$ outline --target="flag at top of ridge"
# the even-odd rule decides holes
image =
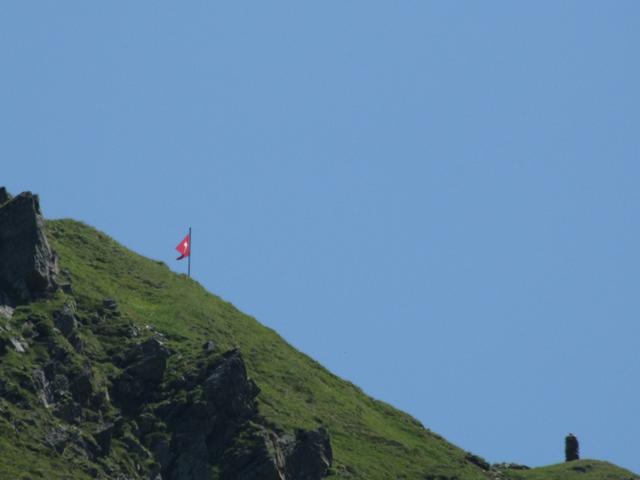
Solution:
[[[191,245],[191,237],[190,233],[176,246],[176,250],[182,255],[176,259],[179,260],[189,257],[190,253]]]

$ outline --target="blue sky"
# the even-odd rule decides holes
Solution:
[[[451,441],[490,460],[540,465],[563,461],[563,436],[571,431],[581,440],[583,456],[608,460],[640,473],[637,439],[640,435],[639,337],[640,207],[640,2],[633,1],[445,2],[322,1],[318,2],[20,2],[4,3],[0,12],[0,182],[15,193],[27,189],[40,193],[46,216],[78,218],[100,228],[130,248],[184,270],[173,249],[191,224],[194,230],[193,275],[207,287],[282,334],[291,343],[374,396],[407,411]]]

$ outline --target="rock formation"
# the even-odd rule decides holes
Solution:
[[[58,273],[57,257],[50,247],[45,234],[44,222],[40,209],[38,197],[27,191],[12,199],[3,186],[0,190],[0,305],[16,305],[45,295],[56,289],[56,277]]]
[[[319,480],[328,475],[332,460],[332,451],[328,432],[324,428],[286,433],[260,416],[256,398],[261,390],[249,376],[239,348],[219,354],[213,340],[196,349],[195,364],[180,374],[170,368],[176,355],[167,345],[166,337],[150,325],[142,334],[132,320],[121,313],[116,299],[106,298],[96,303],[82,303],[75,298],[70,287],[59,292],[64,301],[44,311],[31,308],[31,301],[45,297],[56,290],[58,270],[56,255],[49,246],[37,196],[26,191],[13,199],[3,187],[0,191],[0,304],[4,322],[0,326],[0,358],[13,350],[21,355],[36,347],[40,354],[28,375],[21,373],[13,380],[0,379],[0,399],[30,410],[29,399],[52,414],[43,442],[57,456],[71,449],[89,462],[86,472],[92,477],[163,480],[199,480],[213,478],[228,480]],[[127,452],[128,461],[117,465],[106,460],[113,454],[112,442]],[[135,465],[133,472],[127,464]]]

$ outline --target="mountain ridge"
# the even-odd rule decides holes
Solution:
[[[80,222],[67,219],[46,221],[47,237],[59,261],[58,289],[47,297],[17,305],[2,332],[26,347],[22,353],[7,344],[0,369],[0,377],[5,381],[4,392],[0,389],[2,439],[13,430],[17,443],[0,442],[2,457],[33,457],[29,465],[0,461],[0,474],[7,476],[31,467],[32,472],[14,478],[59,478],[37,476],[56,465],[69,478],[111,478],[112,473],[129,478],[227,478],[317,478],[286,470],[285,462],[267,476],[229,476],[229,464],[214,458],[207,473],[184,473],[176,477],[175,469],[164,467],[153,449],[153,442],[164,439],[175,447],[179,434],[162,411],[183,401],[195,405],[206,400],[204,378],[216,374],[227,359],[240,354],[247,373],[235,376],[247,398],[253,396],[252,381],[260,391],[255,396],[256,415],[242,420],[251,427],[231,439],[223,455],[240,457],[266,438],[287,443],[279,451],[292,457],[306,432],[328,432],[333,458],[328,460],[321,436],[312,438],[314,458],[324,457],[330,465],[320,476],[330,478],[453,480],[478,479],[535,479],[538,469],[522,470],[492,466],[479,457],[454,446],[410,416],[364,394],[358,387],[337,377],[308,356],[296,350],[273,331],[206,290],[194,280],[170,271],[164,263],[146,259],[124,248],[108,236]],[[64,420],[40,399],[45,381],[32,378],[54,356],[40,334],[51,328],[46,334],[78,364],[78,372],[65,374],[70,379],[90,377],[89,381],[68,389],[70,410],[85,394],[92,398]],[[128,381],[154,376],[154,370],[165,361],[163,376],[148,389],[156,392],[130,413],[117,393],[126,373]],[[593,462],[587,473],[602,472],[609,478],[627,480],[638,476],[601,462]],[[110,434],[85,428],[84,422],[94,428],[108,423],[113,425],[109,440],[114,448],[105,457],[90,453]],[[56,444],[55,434],[64,435],[77,435],[82,441]],[[566,478],[586,473],[558,466]],[[24,440],[19,430],[40,441],[37,447]],[[109,403],[103,410],[94,408],[93,402]],[[143,359],[151,359],[153,368],[145,369]],[[124,393],[137,390],[125,382]],[[72,467],[60,466],[56,454]],[[88,360],[90,374],[81,376]],[[67,335],[62,335],[66,324],[72,326]],[[155,339],[163,346],[145,344]],[[144,348],[156,352],[145,357]]]

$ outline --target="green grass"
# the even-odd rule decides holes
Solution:
[[[231,304],[204,290],[196,281],[170,271],[166,265],[142,257],[127,250],[102,233],[75,221],[63,220],[48,222],[50,240],[60,257],[60,266],[72,273],[74,295],[80,307],[99,306],[105,297],[112,297],[118,300],[123,316],[129,319],[143,332],[149,324],[167,336],[169,345],[178,355],[169,368],[181,373],[191,368],[200,354],[204,342],[211,339],[223,350],[238,346],[244,355],[249,373],[261,389],[258,399],[261,414],[284,429],[327,427],[331,434],[335,460],[333,469],[336,477],[371,479],[405,478],[410,479],[422,478],[427,474],[456,475],[460,480],[486,478],[484,472],[464,459],[465,452],[425,429],[412,417],[366,395],[356,386],[335,376],[309,357],[294,349],[276,333],[238,310]]]
[[[167,266],[129,251],[104,234],[75,220],[47,221],[49,239],[60,258],[61,269],[70,271],[73,291],[72,297],[59,292],[54,298],[18,309],[12,320],[14,330],[19,330],[28,318],[48,318],[66,302],[76,301],[80,317],[101,308],[105,296],[118,300],[121,317],[105,327],[117,332],[133,327],[143,335],[148,335],[151,327],[166,336],[168,345],[173,351],[168,370],[168,377],[185,375],[202,359],[202,344],[212,339],[221,351],[235,347],[241,348],[250,375],[262,390],[258,397],[260,413],[269,421],[286,431],[323,425],[330,431],[334,458],[331,478],[367,479],[448,480],[487,480],[490,475],[466,459],[466,452],[426,429],[412,417],[366,395],[358,387],[332,374],[315,361],[292,347],[275,332],[206,290],[194,280],[171,272]],[[29,407],[23,409],[0,397],[0,479],[51,478],[87,478],[92,466],[88,460],[68,449],[61,458],[43,445],[44,433],[60,424],[25,386],[34,368],[46,359],[46,349],[35,341],[25,355],[9,350],[0,360],[0,378],[5,379]],[[70,347],[69,369],[78,368],[85,355],[91,359],[95,373],[95,389],[106,389],[117,370],[112,357],[125,337],[92,335],[85,325],[79,329],[86,341],[85,354],[79,355]],[[616,476],[593,477],[591,469],[585,473],[569,470],[564,465],[526,471],[504,471],[513,480],[552,478],[591,480],[596,478],[629,479],[634,475],[605,463],[597,463],[593,470]],[[118,463],[120,470],[132,469],[125,449],[115,440],[113,452],[100,468]],[[95,425],[88,423],[82,427],[90,430]]]
[[[585,459],[585,460],[574,461],[530,470],[509,470],[508,474],[512,480],[622,480],[638,480],[640,477],[629,471],[625,470],[606,462]]]

